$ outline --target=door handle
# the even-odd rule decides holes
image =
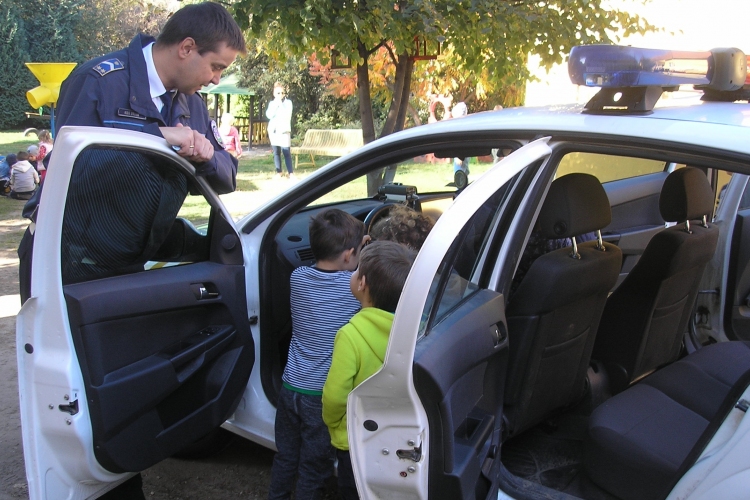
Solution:
[[[196,283],[191,285],[191,289],[198,300],[204,300],[218,298],[219,296],[219,292],[217,288],[214,284],[210,283]]]
[[[200,286],[199,289],[199,300],[213,298],[220,296],[218,292],[212,292],[208,290],[205,286]]]

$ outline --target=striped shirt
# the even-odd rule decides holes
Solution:
[[[287,365],[281,378],[289,389],[310,394],[320,395],[330,367],[335,336],[339,329],[348,322],[351,317],[358,312],[361,306],[351,293],[350,286],[351,271],[326,271],[311,267],[298,267],[292,274],[290,280],[291,293],[290,298],[293,330]]]

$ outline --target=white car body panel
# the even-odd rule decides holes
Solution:
[[[46,190],[40,205],[35,247],[45,249],[45,259],[35,259],[30,297],[17,317],[18,375],[23,440],[30,499],[58,498],[79,499],[103,493],[130,475],[112,473],[101,467],[94,456],[91,423],[80,369],[73,345],[61,283],[60,240],[66,200],[66,190]],[[421,317],[432,280],[446,252],[468,219],[499,187],[527,165],[551,153],[546,138],[519,149],[472,183],[440,218],[415,263],[399,302],[383,368],[353,391],[348,402],[348,427],[354,471],[362,498],[427,498],[430,429],[412,380],[413,361]],[[750,124],[750,105],[734,103],[703,103],[689,107],[663,107],[646,116],[613,116],[581,114],[581,107],[519,108],[483,113],[407,130],[364,146],[352,155],[334,161],[312,174],[309,179],[289,189],[300,194],[353,158],[389,148],[405,140],[442,135],[461,135],[484,129],[497,134],[527,132],[533,136],[550,135],[601,140],[612,136],[654,145],[659,142],[750,155],[750,141],[737,141],[738,126],[744,134]],[[698,461],[673,489],[669,499],[745,498],[750,487],[750,417],[734,409]],[[90,143],[141,148],[175,158],[175,154],[162,138],[124,130],[89,127],[72,127],[61,130],[46,183],[55,186],[68,185],[75,157]],[[257,361],[239,406],[224,428],[273,449],[275,410],[263,390],[260,377],[261,335],[259,322],[252,326]],[[265,214],[250,234],[239,234],[244,254],[248,315],[259,317],[262,313],[258,286],[261,242],[274,217]],[[734,175],[717,218],[727,239],[714,260],[715,269],[711,286],[726,290],[727,268],[734,218],[746,182],[743,175]],[[422,459],[417,463],[397,458],[395,450],[412,448],[422,444]],[[235,225],[239,228],[261,216],[269,206],[277,212],[285,207],[273,201],[250,214]],[[203,178],[196,178],[214,207],[220,207],[227,220],[233,220]],[[79,412],[72,416],[58,408],[78,400]],[[722,327],[724,302],[720,301],[721,312],[713,326],[727,340]],[[380,426],[376,433],[364,430],[363,420],[376,420]],[[496,270],[507,253],[503,244]],[[498,272],[492,276],[491,287],[498,286]],[[187,171],[194,169],[187,161],[179,160]],[[501,491],[497,499],[512,498]],[[514,226],[511,235],[525,230]],[[750,400],[750,389],[742,397]]]
[[[529,144],[510,155],[472,183],[440,218],[426,239],[407,279],[397,307],[383,367],[350,393],[347,406],[347,427],[350,443],[350,453],[360,496],[365,499],[428,498],[429,431],[426,414],[414,387],[412,372],[414,355],[422,314],[431,284],[446,253],[463,227],[492,194],[525,167],[551,153],[546,137]],[[397,458],[396,449],[409,449],[422,446],[422,459],[418,462]],[[378,423],[378,429],[373,432],[364,429],[364,420],[372,420]]]
[[[262,387],[259,363],[256,363],[256,367],[252,372],[242,398],[233,416],[228,419],[223,427],[252,441],[272,449],[276,449],[274,436],[275,408],[268,400]],[[246,283],[253,284],[259,283],[259,250],[263,237],[272,217],[263,221],[251,234],[240,234],[243,250],[246,278]],[[259,290],[257,286],[248,286],[246,290],[248,310],[248,315],[259,317],[261,313]],[[259,322],[251,327],[255,344],[256,360],[261,360],[261,340]]]
[[[62,288],[60,244],[67,189],[49,189],[44,191],[39,207],[39,223],[36,228],[34,248],[44,249],[45,259],[34,259],[31,289],[32,295],[18,314],[16,345],[33,347],[33,353],[18,349],[19,391],[24,451],[30,498],[34,500],[56,498],[85,498],[109,488],[133,474],[114,474],[102,468],[95,458],[91,424],[81,371],[72,341],[66,304]],[[116,129],[92,127],[62,128],[56,140],[57,150],[51,162],[47,183],[58,187],[68,185],[75,159],[84,148],[92,144],[104,144],[134,148],[134,144],[174,157],[174,152],[162,138]],[[72,415],[59,410],[59,405],[66,405],[78,401],[79,413]],[[182,161],[187,171],[194,170],[190,164]]]

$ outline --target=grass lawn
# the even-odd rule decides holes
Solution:
[[[252,157],[246,155],[240,159],[237,180],[237,190],[233,193],[222,196],[223,201],[236,219],[245,215],[264,202],[276,196],[291,185],[287,179],[274,179],[274,167],[271,154]],[[15,251],[29,222],[20,215],[25,202],[0,196],[0,251]],[[29,145],[38,143],[35,136],[24,137],[23,131],[0,131],[0,156],[25,150]],[[207,206],[202,197],[192,196],[186,201],[181,214],[194,221],[200,222],[201,214],[207,213]],[[301,179],[311,174],[315,169],[310,166],[298,169],[297,177]],[[318,165],[323,165],[326,161],[321,161]]]
[[[271,153],[259,154],[255,149],[253,155],[245,155],[240,159],[237,177],[237,188],[235,192],[220,196],[222,201],[235,219],[240,218],[266,202],[271,200],[293,185],[294,181],[276,178]],[[421,192],[454,190],[446,185],[452,181],[453,173],[451,163],[438,163],[434,164],[407,162],[399,165],[395,181],[418,186]],[[20,214],[25,202],[0,196],[0,251],[15,251],[28,223]],[[314,203],[328,203],[342,200],[367,197],[365,177],[361,177],[327,194]],[[0,132],[0,155],[25,150],[28,145],[37,143],[35,136],[24,137],[22,131]],[[179,214],[197,225],[205,223],[210,209],[202,196],[189,196]],[[333,158],[316,158],[317,167],[301,166],[295,173],[298,179],[304,179]],[[472,158],[470,178],[475,179],[490,167],[490,163],[478,163]]]

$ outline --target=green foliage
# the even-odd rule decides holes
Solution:
[[[0,69],[0,118],[0,128],[6,128],[21,121],[25,118],[24,112],[29,111],[29,106],[25,98],[25,92],[34,86],[36,80],[22,62],[29,60],[26,41],[24,24],[14,3],[4,1],[0,6]]]
[[[54,1],[44,0],[10,0],[16,1],[25,25],[25,35],[27,39],[30,61],[37,62],[82,62],[81,56],[77,48],[77,44],[73,28],[81,21],[80,10],[83,3],[79,0],[58,0]]]
[[[488,0],[276,0],[238,0],[233,5],[236,20],[253,35],[263,41],[266,54],[273,59],[286,60],[295,55],[317,53],[319,59],[325,64],[332,48],[354,64],[368,64],[363,55],[372,54],[385,43],[394,54],[414,54],[414,36],[422,35],[433,44],[439,41],[451,52],[450,66],[469,80],[481,81],[488,94],[508,86],[518,87],[501,99],[487,99],[485,105],[518,100],[523,91],[518,90],[529,76],[525,63],[528,54],[538,54],[546,67],[562,61],[573,45],[616,42],[620,36],[654,30],[653,26],[639,16],[607,8],[607,0],[547,0],[532,2]]]
[[[287,88],[288,96],[294,105],[293,126],[293,137],[297,142],[301,141],[308,128],[359,128],[359,108],[356,100],[339,98],[326,93],[318,78],[310,75],[306,58],[301,56],[289,57],[283,62],[272,61],[264,52],[252,52],[239,62],[240,85],[256,92],[257,106],[262,106],[259,113],[265,120],[265,109],[273,96],[273,87],[276,82],[281,82]]]
[[[37,80],[25,66],[24,62],[72,62],[81,63],[93,57],[102,55],[127,45],[132,37],[139,32],[157,33],[170,12],[156,0],[3,0],[0,4],[0,105],[0,129],[20,126],[26,121],[25,112],[35,111],[29,105],[25,96],[26,91],[38,85]],[[49,122],[41,122],[47,127]]]
[[[158,34],[171,12],[158,0],[82,0],[81,19],[79,23],[75,25],[75,36],[79,50],[85,60],[120,49],[128,44],[135,35],[142,33],[154,36]]]

